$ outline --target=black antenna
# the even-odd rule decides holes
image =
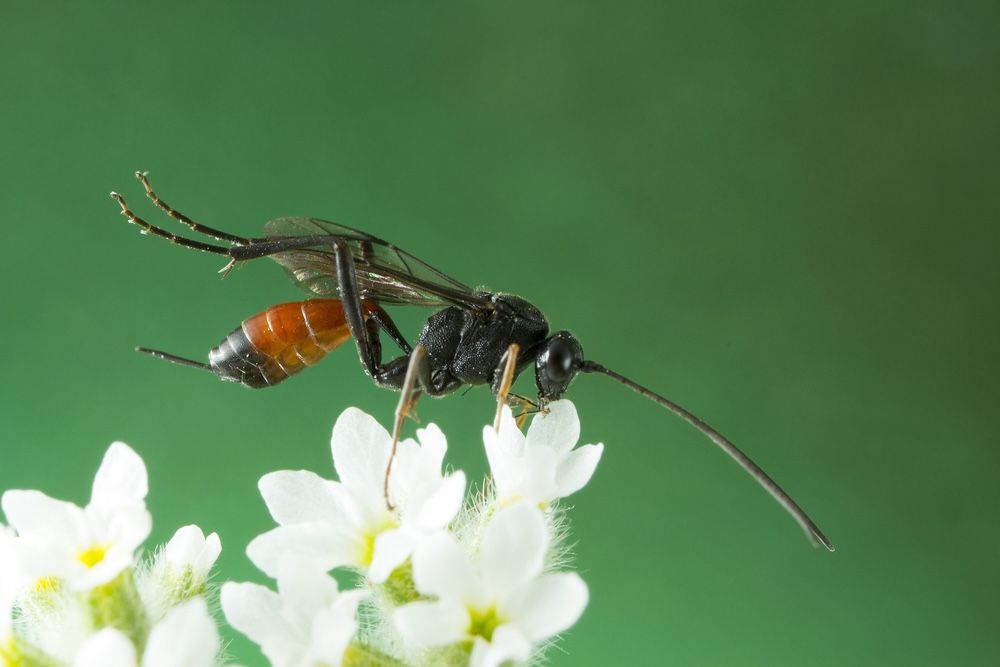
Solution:
[[[214,372],[210,365],[200,362],[184,358],[162,351],[141,347],[136,347],[135,351],[147,354],[174,364],[202,369]]]
[[[605,374],[638,393],[666,408],[686,421],[704,434],[730,456],[746,471],[798,522],[814,545],[820,543],[832,552],[836,549],[818,527],[787,493],[765,472],[743,452],[717,431],[698,417],[675,403],[608,368],[591,361],[585,361],[580,370]]]

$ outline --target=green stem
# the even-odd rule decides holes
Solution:
[[[394,608],[408,603],[426,598],[417,591],[412,576],[412,561],[408,558],[404,563],[395,569],[380,587],[381,591],[385,598]]]
[[[342,667],[406,667],[406,664],[366,644],[358,642],[351,642],[346,649],[342,663]]]
[[[132,641],[140,655],[144,647],[149,631],[149,620],[137,589],[132,571],[129,569],[124,571],[109,583],[96,587],[89,593],[87,602],[90,610],[92,624],[95,629],[113,627],[125,634]]]

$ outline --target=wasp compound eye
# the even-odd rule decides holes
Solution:
[[[582,347],[576,338],[568,332],[561,331],[552,335],[546,342],[536,359],[536,381],[540,395],[547,399],[554,400],[559,398],[566,390],[584,361]]]

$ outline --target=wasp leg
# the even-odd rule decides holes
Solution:
[[[541,412],[538,404],[526,397],[518,394],[510,393],[506,402],[513,408],[516,406],[522,410],[516,417],[516,422],[519,429],[523,430],[525,424],[528,416]]]
[[[373,339],[377,339],[377,333],[372,337],[372,332],[367,325],[356,277],[354,259],[345,243],[334,243],[334,252],[336,260],[336,267],[340,297],[349,329],[355,341],[360,359],[368,375],[377,381],[381,370],[381,346],[373,343]]]
[[[135,176],[143,186],[147,195],[154,204],[169,216],[198,233],[220,240],[227,241],[239,245],[248,245],[252,240],[214,229],[196,222],[187,216],[173,208],[159,197],[150,184],[147,172],[136,172]]]
[[[180,236],[146,221],[135,214],[128,206],[123,196],[115,191],[109,194],[120,206],[122,215],[131,223],[140,226],[142,233],[157,236],[179,246],[228,257],[229,261],[220,273],[228,273],[236,263],[256,259],[289,251],[322,245],[335,246],[343,239],[334,235],[324,234],[317,235],[269,238],[245,238],[218,232],[224,240],[231,240],[235,245],[229,247],[212,244]],[[211,236],[217,231],[194,222],[198,226],[191,228]]]
[[[210,244],[195,240],[185,238],[151,224],[134,214],[127,205],[123,196],[116,192],[109,194],[120,205],[122,215],[126,217],[130,223],[139,226],[143,233],[155,235],[165,239],[171,243],[196,250],[220,255],[229,256],[231,260],[235,259],[232,254],[233,248]]]
[[[497,409],[494,422],[494,430],[499,431],[500,424],[502,413],[502,409],[507,403],[507,398],[514,379],[520,347],[517,343],[511,343],[506,352],[501,359],[503,363],[503,367],[497,369],[494,384],[495,391],[497,398]]]
[[[389,316],[380,306],[369,313],[370,321],[374,321],[382,331],[386,333],[403,352],[408,355],[412,352],[412,348]]]
[[[424,347],[418,344],[410,354],[404,381],[402,385],[400,399],[396,409],[390,454],[387,463],[384,481],[384,497],[387,507],[391,512],[394,508],[389,495],[389,480],[400,437],[403,421],[412,411],[421,393],[417,386],[420,381],[421,376],[426,375],[426,351]]]
[[[348,326],[356,344],[360,360],[367,374],[380,386],[400,390],[404,388],[408,370],[413,364],[413,351],[386,312],[379,308],[366,319],[365,313],[357,283],[354,260],[346,244],[341,242],[333,242],[337,268],[338,288]],[[381,360],[381,344],[378,337],[379,327],[384,330],[406,353],[385,365]],[[419,392],[434,394],[429,367],[425,362],[419,365]]]

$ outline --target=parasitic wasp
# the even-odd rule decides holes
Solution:
[[[245,320],[209,352],[208,364],[147,348],[136,349],[171,362],[208,371],[223,379],[254,388],[270,387],[312,365],[347,340],[354,339],[364,371],[381,387],[404,392],[397,414],[395,440],[403,417],[418,395],[441,397],[465,386],[488,385],[498,398],[542,410],[548,401],[559,399],[579,373],[605,375],[683,418],[733,458],[798,522],[810,539],[833,551],[833,545],[802,509],[769,475],[719,432],[683,407],[601,364],[585,358],[580,342],[568,330],[550,332],[548,320],[536,306],[515,295],[473,289],[382,239],[344,225],[306,217],[279,218],[266,223],[264,237],[245,238],[200,224],[169,206],[156,194],[144,172],[136,174],[151,201],[170,217],[198,233],[228,245],[223,245],[182,237],[137,217],[119,193],[110,193],[129,222],[172,243],[228,258],[222,274],[238,264],[268,256],[279,264],[293,282],[316,298],[276,305]],[[438,309],[427,320],[415,345],[410,345],[382,305],[414,305]],[[533,364],[538,402],[508,394],[511,380]],[[384,333],[403,353],[384,362],[380,336]]]

